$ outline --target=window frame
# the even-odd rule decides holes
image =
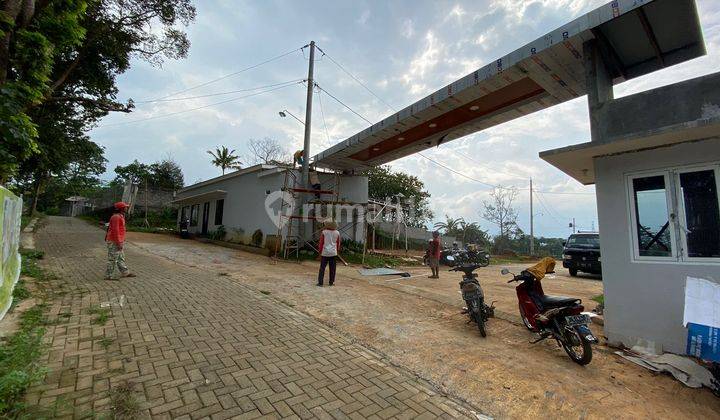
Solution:
[[[626,191],[630,212],[630,227],[629,231],[631,239],[633,261],[639,261],[673,262],[678,260],[677,237],[673,215],[673,204],[672,192],[674,188],[671,182],[670,171],[666,170],[657,170],[653,171],[639,172],[627,175],[626,180]],[[655,177],[656,176],[663,176],[665,185],[666,208],[668,216],[671,246],[671,255],[667,256],[644,256],[640,255],[640,246],[637,231],[638,222],[637,217],[637,210],[633,180],[643,178]]]
[[[676,185],[675,191],[677,207],[677,224],[683,224],[679,226],[680,235],[681,256],[683,261],[692,262],[703,262],[720,263],[720,257],[690,257],[688,251],[686,226],[682,226],[687,223],[685,203],[684,197],[682,193],[680,178],[681,174],[712,170],[715,176],[716,192],[716,197],[720,209],[720,164],[704,164],[706,165],[686,166],[676,168],[671,171]]]
[[[720,264],[720,258],[706,257],[688,257],[687,236],[681,224],[686,223],[685,205],[679,176],[684,173],[689,173],[707,170],[713,170],[715,174],[716,189],[718,202],[720,207],[720,161],[683,165],[652,170],[634,172],[625,174],[625,189],[630,223],[629,228],[632,262],[648,262],[669,263],[674,262],[682,264]],[[651,256],[639,256],[639,241],[637,237],[637,212],[634,193],[633,179],[652,177],[653,176],[664,176],[666,200],[670,222],[670,231],[672,247],[672,255],[665,257]]]
[[[224,198],[220,198],[222,199],[216,199],[215,202],[214,216],[213,221],[215,226],[218,226],[223,225],[224,211]],[[218,223],[218,209],[219,211],[219,215],[220,223]],[[219,205],[222,201],[222,205],[220,207]]]
[[[199,218],[199,213],[200,209],[199,204],[192,204],[190,207],[190,221],[189,226],[192,227],[196,227],[198,226]],[[195,217],[193,219],[193,212]]]

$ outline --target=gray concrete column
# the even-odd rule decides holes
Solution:
[[[612,77],[605,64],[596,40],[595,39],[583,43],[583,53],[585,69],[586,89],[587,89],[589,113],[591,128],[591,141],[602,141],[600,126],[609,122],[603,120],[603,107],[605,103],[614,99],[613,84]]]

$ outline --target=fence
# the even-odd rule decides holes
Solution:
[[[0,185],[0,233],[2,252],[0,256],[0,319],[2,319],[12,304],[12,298],[13,290],[20,276],[20,260],[19,249],[21,222],[22,200]]]

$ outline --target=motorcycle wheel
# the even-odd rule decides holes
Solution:
[[[477,324],[479,332],[482,337],[486,337],[485,318],[483,312],[483,308],[484,304],[482,300],[480,300],[479,303],[479,308],[480,308],[478,312],[474,314],[475,320]]]
[[[568,340],[562,340],[562,346],[566,352],[574,362],[580,365],[586,365],[590,363],[592,359],[592,349],[591,344],[579,330],[577,327],[573,327],[572,333],[567,332],[576,336],[579,341],[579,345],[573,346]]]
[[[487,333],[486,334],[485,323],[482,314],[478,313],[478,314],[474,315],[480,334],[482,337],[486,337]]]
[[[485,267],[489,266],[490,262],[489,259],[482,258],[478,260],[480,261],[478,262],[481,267]]]

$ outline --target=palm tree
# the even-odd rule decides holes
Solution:
[[[460,225],[465,222],[463,218],[458,218],[454,219],[447,215],[446,216],[446,222],[439,222],[435,223],[434,228],[439,230],[440,229],[444,229],[446,235],[451,235],[458,232]]]
[[[212,164],[221,168],[224,176],[226,169],[239,169],[241,164],[238,156],[234,155],[235,150],[229,150],[227,147],[223,146],[220,148],[216,148],[215,152],[211,151],[206,152],[213,157]]]

